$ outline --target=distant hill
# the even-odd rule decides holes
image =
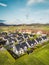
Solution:
[[[5,26],[7,24],[4,24],[5,20],[0,20],[0,26]]]
[[[0,23],[0,26],[6,26],[6,24],[2,23]]]
[[[34,24],[20,24],[16,25],[18,24],[12,25],[7,24],[3,23],[0,23],[0,26],[25,26],[23,25],[28,26],[44,26],[42,25],[47,26],[49,26],[49,24],[36,24],[38,23]]]
[[[14,24],[16,25],[12,24],[7,24],[3,23],[7,20],[0,20],[0,26],[25,26],[23,25],[28,26],[40,26],[44,25],[49,26],[49,23],[44,24],[40,23],[36,23],[28,24]]]

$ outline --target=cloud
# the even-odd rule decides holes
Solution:
[[[28,0],[27,3],[27,5],[31,5],[35,3],[41,3],[45,1],[46,0]]]
[[[11,25],[12,23],[12,25],[19,24],[21,23],[20,19],[16,19],[16,20],[11,21],[13,20],[7,20],[3,23]]]
[[[8,20],[3,23],[11,25],[11,24],[14,25],[12,24],[17,24],[17,22],[13,21],[8,21]]]
[[[7,7],[7,4],[1,3],[0,2],[0,6]]]

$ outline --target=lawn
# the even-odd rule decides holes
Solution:
[[[47,44],[43,46],[38,49],[37,49],[32,53],[28,54],[30,55],[27,54],[15,60],[14,60],[10,54],[6,51],[5,52],[1,51],[0,54],[0,65],[49,65],[49,44]]]

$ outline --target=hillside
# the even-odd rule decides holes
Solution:
[[[28,55],[28,54],[21,57],[21,58],[14,60],[11,56],[7,51],[5,52],[0,52],[0,65],[49,65],[49,44],[42,46],[41,48],[37,49],[32,53]]]

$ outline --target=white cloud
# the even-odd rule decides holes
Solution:
[[[0,2],[0,6],[7,7],[7,4],[1,3]]]
[[[49,16],[46,15],[45,17],[44,14],[42,18],[42,16],[34,16],[27,18],[25,18],[25,17],[17,20],[17,19],[14,21],[15,20],[11,21],[6,21],[3,23],[8,24],[10,25],[11,24],[16,24],[14,25],[19,24],[25,24],[38,23],[45,23],[49,22]]]
[[[6,21],[3,23],[8,24],[16,24],[16,22],[12,21]]]
[[[7,20],[3,23],[11,25],[12,24],[13,25],[20,24],[22,22],[18,19],[14,20]]]
[[[14,19],[12,18],[10,20],[5,21],[4,23],[6,23],[6,24],[30,24],[30,23],[49,23],[49,9],[41,10],[40,11],[35,11],[32,13],[31,14],[23,15],[23,16],[21,15],[23,17],[17,18],[17,19],[16,18]],[[25,9],[22,9],[23,12]],[[32,15],[33,14],[33,15]],[[15,20],[16,19],[16,20]]]
[[[46,1],[44,0],[28,0],[27,3],[27,5],[31,5],[35,3],[40,3]]]

